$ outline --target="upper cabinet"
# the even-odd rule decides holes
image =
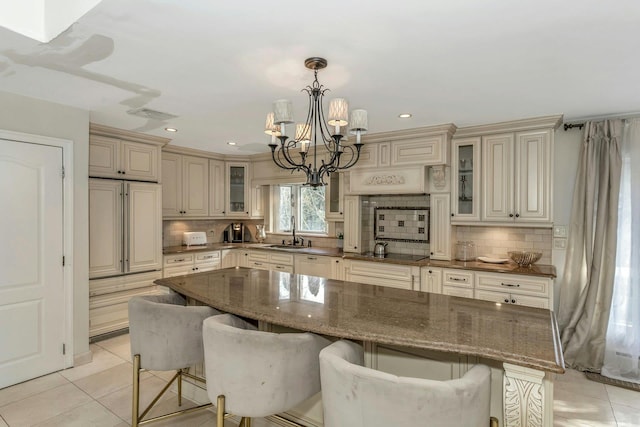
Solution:
[[[250,201],[249,168],[249,163],[226,162],[226,186],[227,184],[225,199],[225,216],[231,218],[248,218],[250,215],[250,209],[249,205]]]
[[[553,178],[553,160],[554,132],[562,120],[562,116],[550,116],[460,129],[452,143],[451,183],[452,187],[452,224],[486,224],[543,227],[551,226],[553,222],[552,200]]]
[[[160,148],[171,140],[170,139],[145,135],[99,125],[91,124],[90,129],[89,160],[89,177],[114,178],[128,180],[158,182],[160,178]]]
[[[513,134],[503,134],[483,137],[483,172],[484,196],[482,206],[484,221],[524,223],[552,223],[551,206],[551,156],[553,136],[550,130],[539,131],[521,132]]]
[[[344,219],[343,208],[343,201],[344,193],[343,191],[344,175],[336,172],[331,174],[328,179],[328,184],[325,191],[325,218],[328,220],[336,220],[341,221]]]
[[[451,188],[451,222],[454,223],[465,221],[480,221],[480,159],[481,137],[472,137],[470,138],[453,139],[452,144],[452,150],[451,173],[453,182]]]
[[[204,217],[208,216],[209,201],[208,197],[209,189],[209,159],[191,156],[184,156],[179,154],[162,152],[163,217]]]
[[[209,196],[209,216],[214,217],[224,217],[225,213],[225,165],[224,161],[220,160],[209,159],[209,187],[210,191]]]

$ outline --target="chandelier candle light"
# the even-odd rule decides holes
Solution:
[[[305,60],[305,66],[315,72],[313,84],[303,89],[309,95],[309,104],[306,122],[296,124],[294,139],[290,139],[286,133],[287,125],[294,123],[292,103],[285,99],[273,101],[273,111],[267,115],[265,133],[271,135],[270,146],[274,163],[281,168],[293,171],[304,171],[306,175],[306,185],[314,187],[326,185],[324,178],[332,173],[352,167],[358,161],[362,146],[361,135],[366,133],[368,126],[367,111],[361,109],[353,110],[348,121],[348,103],[346,99],[337,98],[330,101],[328,123],[325,119],[322,102],[326,89],[318,82],[317,73],[328,65],[324,58],[313,57]],[[343,137],[348,124],[348,131],[356,137],[356,142],[350,145],[344,144]],[[324,152],[318,152],[318,147],[321,143],[328,154],[328,162],[323,159]],[[313,162],[306,163],[310,152],[312,150]],[[299,161],[295,152],[299,150]]]

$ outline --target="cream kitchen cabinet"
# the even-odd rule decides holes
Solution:
[[[430,239],[429,243],[430,251],[430,258],[436,260],[451,260],[451,234],[450,211],[451,207],[450,198],[450,194],[446,193],[440,194],[435,193],[430,195],[430,231],[429,229]]]
[[[414,266],[368,261],[353,260],[347,259],[345,263],[346,280],[353,282],[392,287],[413,290],[420,290],[420,267]]]
[[[208,216],[209,201],[208,197],[209,189],[209,160],[205,158],[184,155],[167,152],[163,152],[162,157],[163,209],[163,217],[204,217]]]
[[[361,243],[361,228],[360,224],[361,220],[360,196],[344,196],[344,237],[343,248],[344,252],[354,252],[358,253],[362,252]]]
[[[295,254],[295,273],[320,277],[333,278],[333,260],[331,257],[306,254]]]
[[[158,182],[160,173],[160,145],[141,143],[112,137],[90,134],[89,155],[89,176],[93,177],[112,178],[141,181]]]
[[[475,291],[474,295],[476,299],[489,300],[497,303],[516,304],[547,309],[553,306],[552,279],[544,277],[539,277],[524,275],[506,274],[502,274],[483,272],[476,272],[475,277]]]
[[[269,187],[262,185],[259,185],[250,187],[250,194],[251,198],[250,203],[250,219],[257,219],[264,218],[265,214],[265,204],[269,199]]]
[[[452,142],[452,150],[451,173],[452,178],[451,193],[451,224],[480,221],[480,202],[481,196],[480,191],[481,137],[470,137],[468,138],[454,139]]]
[[[248,267],[253,268],[267,270],[281,271],[290,273],[294,273],[294,256],[293,254],[264,250],[252,250],[248,252]]]
[[[470,298],[474,298],[474,272],[467,270],[463,270],[444,268],[442,272],[442,293],[447,295]]]
[[[250,214],[250,196],[249,163],[225,162],[226,171],[225,180],[226,185],[225,198],[225,216],[228,218],[249,218]]]
[[[437,293],[442,293],[442,281],[443,273],[442,268],[430,267],[422,267],[421,271],[420,290],[424,292]]]
[[[162,271],[154,271],[129,275],[89,280],[89,336],[91,337],[123,329],[128,327],[128,302],[132,297],[142,295],[152,295],[161,293],[153,282],[162,277]]]
[[[226,173],[224,161],[220,160],[210,159],[209,162],[209,217],[225,217],[225,192],[226,184],[225,177]]]
[[[344,192],[343,188],[344,182],[344,173],[333,172],[328,179],[328,184],[325,188],[325,218],[328,220],[335,220],[342,221],[344,218],[344,209],[343,205],[344,201]]]
[[[219,250],[214,251],[209,251],[186,253],[167,255],[164,256],[164,262],[163,277],[171,277],[209,271],[221,268],[221,254]]]
[[[514,223],[521,225],[532,224],[551,225],[553,220],[551,206],[552,172],[553,131],[548,129],[522,132],[482,136],[482,221],[489,222]]]
[[[346,275],[345,268],[345,260],[341,257],[331,257],[331,261],[332,267],[331,266],[332,274],[332,279],[337,280],[345,280]]]

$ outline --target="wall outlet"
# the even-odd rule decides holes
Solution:
[[[557,238],[566,238],[567,236],[567,226],[559,225],[553,227],[553,236]]]
[[[554,249],[566,249],[567,239],[565,238],[554,238],[553,241]]]

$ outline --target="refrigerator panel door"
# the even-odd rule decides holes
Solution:
[[[115,276],[123,274],[123,242],[122,238],[123,212],[122,208],[123,194],[123,182],[104,179],[89,179],[89,236],[89,275],[91,279],[95,278]]]
[[[125,263],[127,268],[126,272],[133,273],[162,269],[162,187],[158,184],[136,183],[125,183],[126,188],[125,197],[125,215],[126,219],[125,228]]]

